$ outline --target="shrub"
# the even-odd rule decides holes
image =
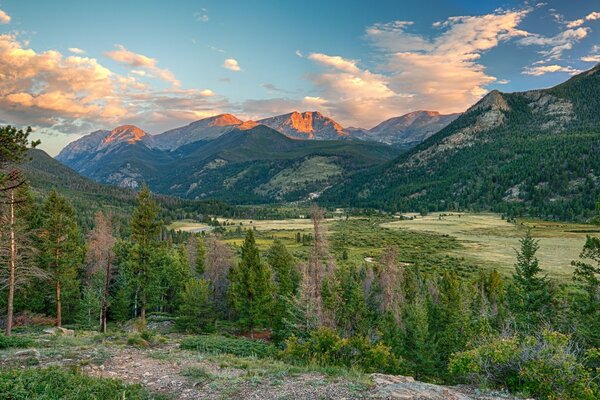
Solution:
[[[65,370],[56,368],[15,370],[0,371],[0,399],[22,400],[34,398],[40,400],[68,399],[72,400],[97,399],[109,400],[126,399],[134,400],[141,399],[152,399],[156,398],[144,391],[140,385],[126,385],[118,380],[88,377],[76,370]]]
[[[511,391],[546,399],[597,399],[600,393],[591,376],[590,372],[578,359],[568,335],[550,331],[544,331],[539,335],[520,338],[497,339],[471,350],[454,354],[450,359],[449,372],[458,379],[486,386],[500,387],[505,386]]]
[[[232,338],[216,335],[203,335],[182,340],[180,346],[182,349],[195,350],[206,353],[214,353],[219,354],[224,353],[244,357],[254,356],[259,357],[267,357],[276,355],[276,348],[272,345],[264,342],[238,338]]]
[[[32,346],[33,342],[31,339],[22,337],[14,336],[6,336],[0,333],[0,349],[13,348],[20,348]]]
[[[283,358],[291,362],[313,363],[322,366],[341,366],[351,368],[357,368],[365,372],[403,373],[405,369],[404,362],[393,354],[390,348],[382,343],[372,344],[365,338],[361,336],[356,336],[348,338],[342,338],[333,330],[326,328],[321,328],[312,332],[307,340],[302,341],[295,337],[286,340],[286,347],[282,354]]]

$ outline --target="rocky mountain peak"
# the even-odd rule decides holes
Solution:
[[[147,134],[141,129],[133,125],[124,125],[113,129],[103,140],[103,144],[126,142],[130,144],[133,144],[143,139]]]

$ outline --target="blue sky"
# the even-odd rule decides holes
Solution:
[[[380,1],[236,1],[162,0],[86,2],[82,1],[0,0],[0,65],[5,74],[0,81],[0,123],[34,126],[46,149],[53,155],[69,141],[96,129],[108,129],[123,123],[134,123],[152,134],[208,116],[228,111],[243,119],[254,119],[295,110],[318,110],[347,126],[370,127],[388,118],[419,109],[461,112],[491,89],[515,91],[551,86],[600,62],[600,2],[594,1]]]

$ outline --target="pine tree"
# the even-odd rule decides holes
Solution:
[[[275,302],[273,308],[273,340],[277,342],[283,341],[286,337],[287,329],[284,320],[289,312],[288,307],[290,304],[290,299],[297,295],[301,276],[299,271],[295,264],[292,256],[281,241],[275,240],[267,254],[267,261],[273,272],[274,276],[276,295]]]
[[[214,326],[215,316],[214,307],[210,299],[210,289],[208,281],[201,279],[192,278],[186,283],[185,288],[181,296],[181,304],[179,308],[179,317],[177,321],[178,327],[185,332],[199,333],[202,332],[210,332],[214,330]]]
[[[63,295],[72,302],[78,297],[79,289],[77,278],[78,269],[82,265],[84,253],[81,234],[76,222],[74,209],[66,199],[53,190],[45,201],[43,208],[44,220],[41,235],[41,261],[45,268],[51,275],[55,285],[56,297],[56,310],[57,326],[61,327],[62,319]]]
[[[580,255],[580,260],[571,263],[574,268],[573,279],[582,287],[586,294],[584,301],[574,304],[579,316],[578,323],[577,334],[584,339],[590,347],[600,347],[600,238],[587,236],[584,246]],[[595,224],[600,225],[600,200],[597,204],[598,215],[594,220]]]
[[[242,248],[241,260],[237,266],[231,270],[230,279],[229,295],[233,306],[237,312],[239,317],[238,321],[241,327],[250,332],[251,337],[253,337],[255,328],[265,326],[270,322],[273,293],[271,279],[271,273],[268,267],[261,261],[258,249],[255,242],[254,235],[252,230],[248,230]]]
[[[151,293],[153,288],[151,288],[152,258],[158,240],[161,227],[161,223],[158,219],[159,211],[159,207],[153,199],[151,193],[145,184],[137,195],[137,206],[133,212],[130,222],[131,234],[131,238],[134,245],[132,253],[132,267],[136,285],[136,297],[139,303],[140,315],[140,319],[145,322],[149,293]]]
[[[527,231],[526,235],[520,240],[520,249],[517,253],[517,262],[515,265],[515,271],[513,275],[513,285],[509,299],[513,313],[515,314],[516,322],[527,332],[531,332],[540,326],[549,316],[549,312],[552,300],[551,288],[548,280],[546,276],[540,276],[542,271],[535,255],[539,247],[539,242],[532,237],[531,231]]]

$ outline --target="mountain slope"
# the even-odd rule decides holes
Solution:
[[[117,145],[108,152],[99,145],[94,151],[80,155],[76,158],[63,158],[67,164],[96,181],[134,188],[146,182],[155,192],[192,199],[219,199],[237,203],[247,203],[305,199],[312,193],[319,193],[347,176],[391,159],[398,154],[398,150],[385,145],[355,141],[322,141],[294,140],[264,125],[245,130],[243,125],[209,141],[197,141],[180,147],[173,152],[148,147],[141,141],[132,144],[127,142]]]
[[[385,165],[363,174],[358,175],[324,194],[322,201],[337,204],[377,207],[393,211],[424,211],[462,209],[480,210],[485,209],[503,212],[513,215],[521,214],[560,219],[584,219],[588,217],[600,192],[600,101],[597,95],[600,91],[600,66],[553,88],[508,94],[493,91],[445,128],[412,150]]]
[[[87,227],[91,226],[96,211],[110,212],[122,221],[126,221],[130,216],[135,204],[136,193],[132,190],[99,183],[81,175],[53,158],[43,151],[36,149],[30,149],[28,155],[28,160],[20,166],[34,192],[40,196],[45,196],[50,190],[55,189],[68,198],[77,210],[78,217]],[[204,213],[212,215],[234,215],[236,211],[233,207],[217,202],[202,202],[185,200],[164,196],[155,197],[161,205],[162,213],[161,217],[167,221],[171,219],[198,218]]]
[[[445,127],[461,114],[455,114],[443,115],[435,111],[415,111],[402,116],[389,119],[383,122],[359,136],[362,140],[373,140],[389,144],[402,145],[415,145],[420,143],[437,132]]]
[[[330,118],[326,117],[319,112],[314,111],[312,112],[305,112],[301,113],[297,112],[271,117],[257,121],[259,123],[267,126],[293,138],[305,139],[332,140],[346,138],[350,135],[345,132],[341,125]]]
[[[243,124],[245,122],[230,114],[219,115],[199,120],[182,127],[176,128],[154,136],[155,146],[160,149],[166,149],[173,150],[187,144],[202,140],[204,141],[214,139],[222,135]]]

